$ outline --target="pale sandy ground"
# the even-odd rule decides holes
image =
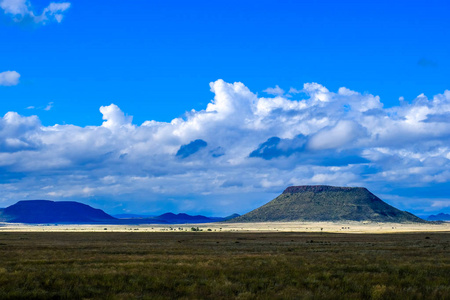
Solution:
[[[322,232],[345,233],[384,233],[407,232],[450,232],[450,222],[439,224],[410,224],[388,223],[362,222],[344,222],[340,223],[328,222],[270,222],[265,223],[214,223],[192,224],[162,225],[67,225],[32,225],[20,224],[0,223],[0,232],[10,231],[23,232],[67,232],[71,231],[76,232],[159,232],[164,231],[168,232],[191,231],[191,227],[198,228],[206,233],[211,232],[277,232]]]

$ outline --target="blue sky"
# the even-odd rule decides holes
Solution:
[[[395,206],[423,215],[440,211],[449,212],[449,167],[448,96],[450,72],[449,3],[445,1],[311,1],[134,1],[89,1],[65,2],[0,0],[0,112],[1,116],[0,181],[4,191],[0,195],[0,206],[6,206],[18,200],[39,198],[82,201],[115,213],[144,211],[150,213],[171,211],[223,215],[234,212],[243,213],[271,199],[290,184],[364,185]],[[345,143],[331,140],[338,135]]]

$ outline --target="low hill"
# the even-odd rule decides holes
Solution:
[[[116,219],[99,209],[96,209],[81,203],[70,201],[58,201],[58,202],[46,200],[29,200],[25,201],[20,201],[15,204],[1,210],[0,211],[0,221],[18,223],[32,223],[36,224],[41,223],[97,223],[112,222]]]
[[[415,222],[426,222],[410,213],[399,210],[384,202],[366,189],[361,187],[339,187],[319,185],[316,186],[295,186],[289,187],[278,197],[264,205],[242,216],[230,220],[230,222],[259,222],[292,221],[349,221],[396,222],[396,223]]]
[[[190,224],[199,223],[209,223],[226,221],[235,217],[239,216],[238,214],[234,214],[227,217],[208,217],[200,215],[190,215],[183,213],[176,214],[169,212],[155,217],[139,218],[128,219],[126,218],[118,220],[121,224],[127,224],[125,223],[132,224],[185,224],[192,223]]]
[[[212,219],[204,216],[199,215],[193,216],[183,213],[176,214],[172,213],[169,212],[153,218],[153,219],[162,220],[168,223],[172,224],[193,223],[207,223],[212,221]]]

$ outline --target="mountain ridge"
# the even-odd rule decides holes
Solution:
[[[432,221],[450,221],[450,214],[443,213],[439,213],[435,215],[431,215],[427,217],[427,220]]]

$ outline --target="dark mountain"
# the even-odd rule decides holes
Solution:
[[[203,216],[199,215],[193,216],[183,213],[176,214],[172,213],[169,212],[156,217],[154,217],[154,219],[163,220],[167,222],[168,223],[178,224],[183,223],[205,223],[213,221],[211,220],[213,219]]]
[[[211,217],[207,217],[199,215],[193,216],[183,213],[176,214],[170,213],[166,213],[159,216],[133,215],[128,214],[118,218],[113,217],[100,210],[81,203],[69,201],[60,201],[58,202],[46,200],[30,200],[26,201],[20,201],[15,204],[5,208],[0,209],[0,222],[21,223],[39,224],[54,223],[79,224],[105,224],[128,225],[153,224],[172,224],[203,223],[218,222],[228,220],[236,215],[223,218]]]
[[[81,203],[70,201],[60,201],[58,202],[46,200],[29,200],[27,201],[20,201],[15,204],[1,210],[0,213],[0,221],[22,223],[75,223],[98,223],[111,222],[117,220],[99,209],[95,209],[87,205]]]
[[[149,221],[154,220],[158,220],[158,221],[170,224],[175,224],[198,223],[204,223],[219,222],[226,221],[240,215],[236,214],[226,217],[209,217],[198,215],[193,216],[183,213],[176,214],[172,213],[166,213],[159,216],[147,219],[142,219],[142,221],[147,220]]]
[[[262,222],[285,221],[342,221],[346,220],[359,221],[390,222],[427,222],[410,213],[399,210],[384,202],[365,188],[355,187],[337,187],[320,185],[318,186],[295,186],[289,187],[278,197],[264,205],[246,214],[231,220],[230,222]]]
[[[450,221],[450,214],[442,213],[440,213],[436,215],[430,215],[427,219],[427,220],[432,221]]]

